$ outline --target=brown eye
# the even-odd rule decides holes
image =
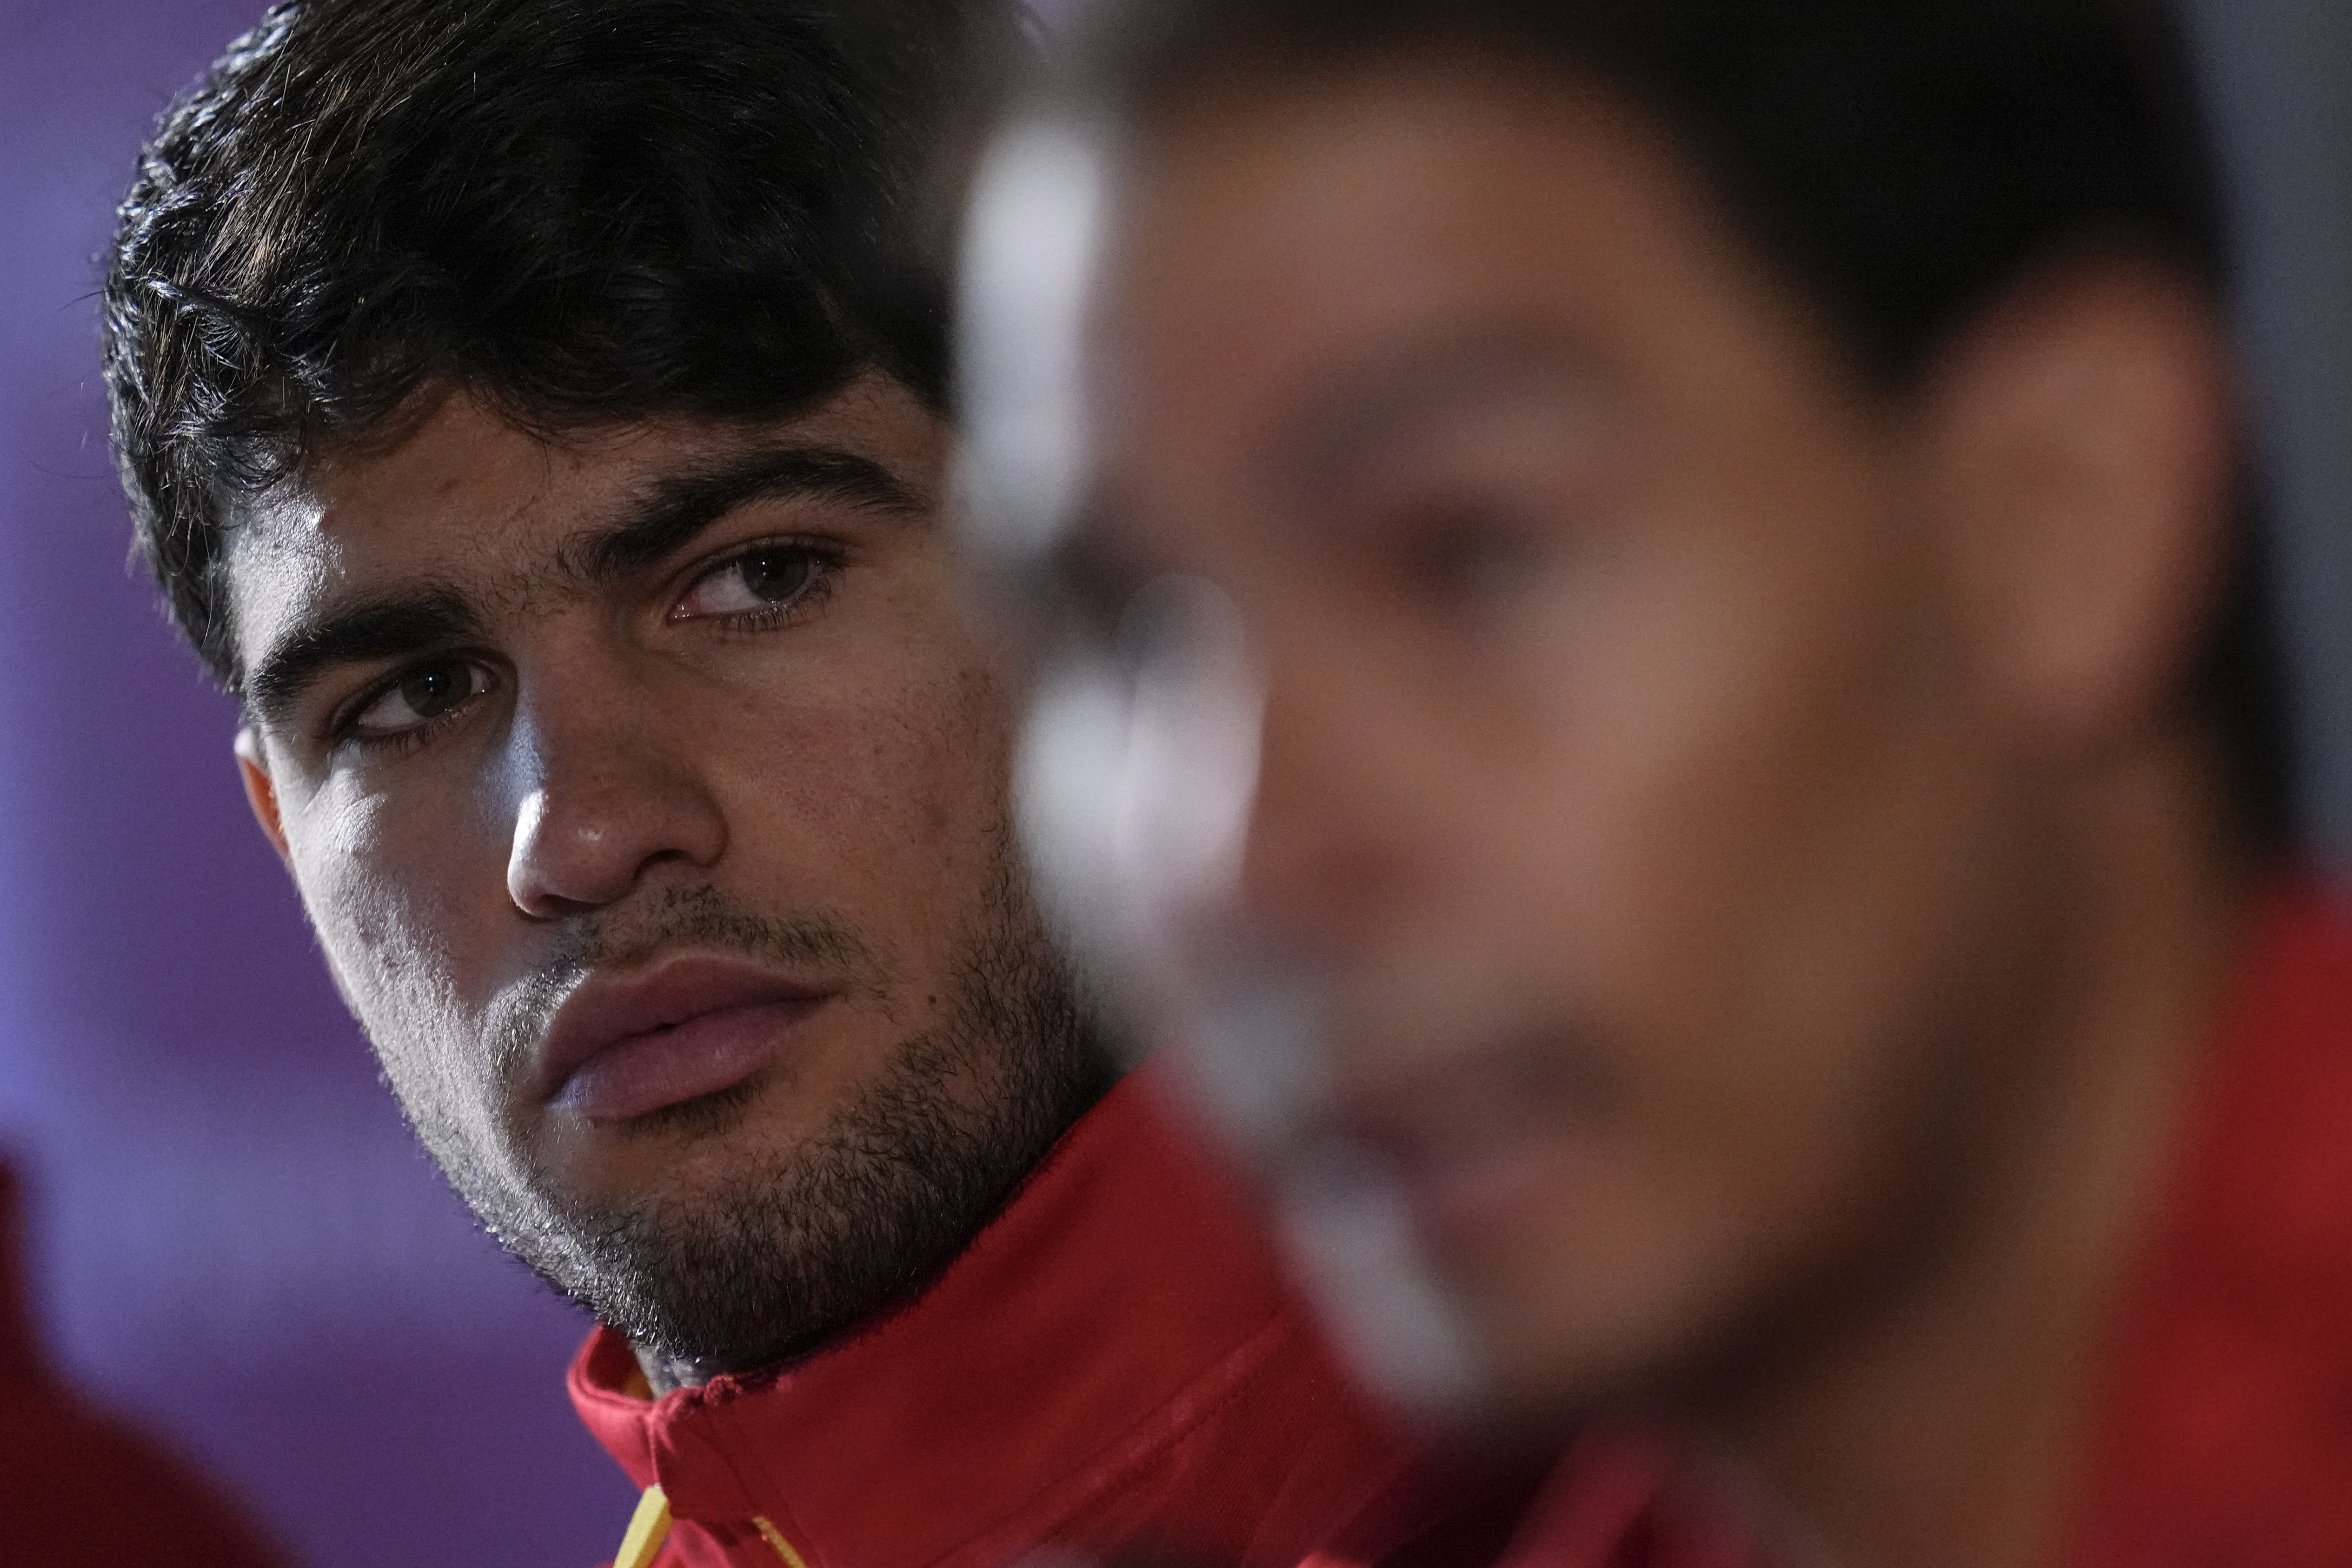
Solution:
[[[778,551],[765,551],[740,558],[735,569],[743,590],[752,597],[768,605],[793,598],[805,586],[811,574],[811,563],[804,553]]]
[[[803,546],[778,545],[756,548],[720,563],[694,583],[671,616],[672,619],[746,615],[791,604],[805,595],[818,575],[821,563],[813,552]]]
[[[352,721],[351,731],[361,738],[385,738],[413,731],[454,710],[468,699],[488,689],[488,674],[468,660],[450,659],[414,667],[368,703]]]
[[[1542,549],[1532,529],[1502,509],[1461,504],[1430,507],[1407,520],[1402,530],[1403,567],[1423,591],[1441,601],[1464,607],[1499,600],[1523,588],[1541,564]]]

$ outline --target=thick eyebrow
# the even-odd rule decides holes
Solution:
[[[471,604],[455,589],[445,584],[433,584],[383,597],[362,600],[336,608],[319,619],[298,625],[281,636],[251,665],[241,689],[248,713],[266,729],[280,729],[290,711],[324,672],[338,665],[395,659],[432,648],[481,638],[482,622]]]
[[[917,493],[882,465],[857,454],[834,447],[795,446],[762,447],[710,466],[663,476],[647,486],[616,521],[576,540],[565,552],[569,573],[585,585],[600,585],[656,563],[737,509],[756,500],[788,499],[827,500],[866,510],[912,516],[926,510]]]
[[[1366,449],[1378,449],[1402,427],[1431,413],[1513,399],[1537,391],[1594,390],[1606,380],[1590,355],[1546,332],[1503,324],[1412,343],[1355,367],[1303,416],[1288,422],[1262,447],[1262,463],[1294,487],[1317,489],[1353,472]]]
[[[831,500],[862,509],[911,516],[925,510],[917,493],[880,464],[855,453],[830,447],[782,446],[760,447],[718,463],[660,476],[624,507],[616,521],[576,537],[563,551],[562,574],[584,586],[598,586],[657,563],[737,509],[756,500],[788,498]],[[482,619],[471,602],[452,585],[435,584],[343,605],[287,631],[253,663],[241,688],[248,713],[265,728],[277,729],[325,671],[340,664],[384,661],[485,637]]]

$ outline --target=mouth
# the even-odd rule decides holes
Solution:
[[[527,1092],[547,1109],[595,1123],[622,1122],[734,1088],[770,1068],[799,1030],[836,994],[824,986],[735,959],[691,954],[674,958],[626,977],[593,974],[561,1005],[543,1042]]]
[[[1442,1071],[1419,1071],[1339,1085],[1328,1132],[1380,1170],[1422,1245],[1436,1257],[1461,1257],[1509,1242],[1514,1229],[1535,1209],[1553,1204],[1588,1183],[1607,1095],[1575,1058],[1523,1048],[1471,1054],[1446,1063]]]

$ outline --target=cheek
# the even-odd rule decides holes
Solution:
[[[996,671],[983,661],[956,658],[952,650],[928,647],[898,660],[874,659],[834,680],[810,679],[772,694],[750,696],[734,729],[741,737],[729,790],[734,838],[761,864],[832,881],[828,895],[854,908],[902,900],[936,903],[940,889],[993,857],[1004,826],[1009,776],[1010,710]]]
[[[1462,868],[1448,937],[1507,955],[1497,988],[1517,992],[1518,1009],[1564,1022],[1612,1090],[1591,1168],[1532,1219],[1522,1247],[1465,1282],[1482,1339],[1517,1376],[1536,1383],[1632,1365],[1739,1311],[1797,1257],[1842,1254],[1876,1236],[1907,1197],[1895,1184],[1925,1047],[1949,969],[1919,884],[1966,872],[1888,853],[1887,845],[1950,837],[1907,789],[1879,787],[1939,758],[1933,737],[1910,734],[1894,718],[1933,682],[1932,664],[1824,646],[1790,625],[1724,615],[1653,626],[1553,668],[1542,708],[1521,725],[1546,739],[1502,765],[1473,770],[1451,821]]]
[[[1867,1152],[1900,1048],[1938,992],[1935,910],[1949,907],[1978,795],[1962,741],[1966,720],[1931,615],[1906,589],[1900,563],[1857,554],[1774,580],[1763,553],[1726,552],[1719,560],[1661,563],[1598,588],[1515,683],[1513,710],[1495,740],[1462,751],[1490,761],[1465,776],[1481,799],[1454,816],[1474,874],[1458,887],[1499,943],[1518,952],[1519,983],[1541,993],[1614,1056],[1633,1122],[1664,1183],[1714,1182],[1762,1201],[1777,1187],[1821,1189]]]
[[[468,1099],[466,1041],[471,1037],[460,953],[488,953],[488,942],[467,939],[470,922],[459,901],[461,890],[480,878],[449,832],[420,832],[381,798],[345,799],[328,795],[314,799],[287,823],[297,883],[334,978],[404,1101],[415,1109],[427,1101],[445,1110]]]

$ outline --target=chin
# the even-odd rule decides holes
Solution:
[[[1534,1237],[1489,1254],[1482,1267],[1448,1268],[1443,1285],[1486,1373],[1483,1417],[1510,1431],[1545,1433],[1574,1424],[1599,1407],[1632,1403],[1653,1406],[1670,1394],[1686,1367],[1710,1340],[1717,1293],[1706,1280],[1675,1266],[1670,1249],[1561,1246],[1559,1237]]]
[[[1529,1322],[1523,1311],[1466,1312],[1492,1373],[1483,1418],[1505,1432],[1533,1436],[1553,1436],[1597,1410],[1642,1394],[1657,1363],[1656,1347],[1622,1330],[1589,1321],[1546,1317]]]

